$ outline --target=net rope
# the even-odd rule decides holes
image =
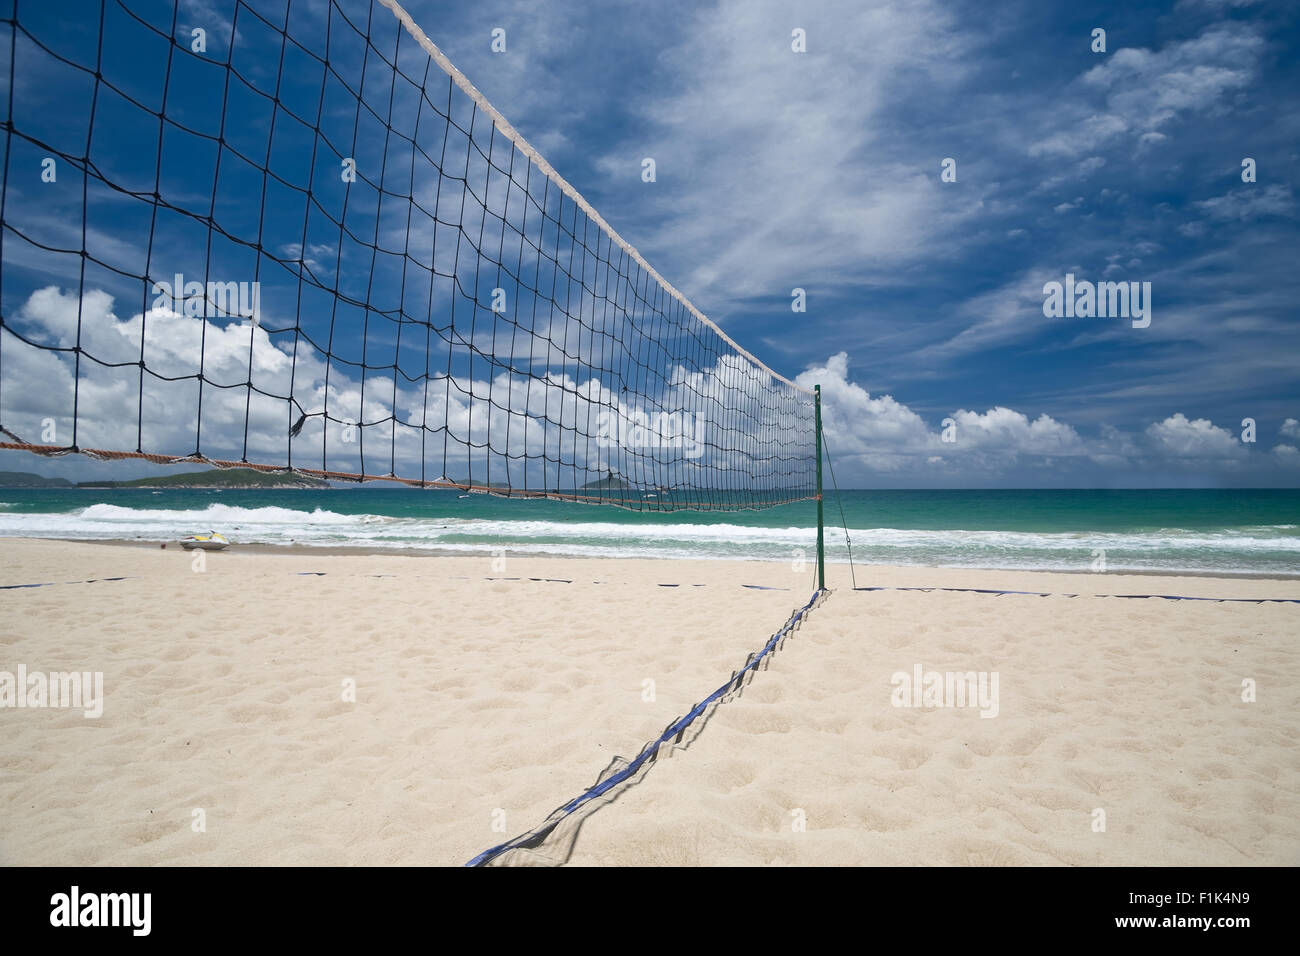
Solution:
[[[746,352],[657,273],[501,116],[393,0],[230,0],[199,5],[173,0],[84,0],[58,5],[14,0],[0,26],[4,110],[0,253],[0,449],[236,467],[603,503],[644,510],[764,508],[816,495],[812,396]]]

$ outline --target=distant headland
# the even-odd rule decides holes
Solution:
[[[95,480],[74,483],[62,478],[51,478],[24,472],[0,471],[0,488],[77,488],[86,489],[139,488],[232,489],[281,489],[286,488],[321,489],[330,488],[328,481],[311,477],[287,473],[264,472],[252,469],[235,468],[231,469],[216,469],[154,476],[128,480]]]

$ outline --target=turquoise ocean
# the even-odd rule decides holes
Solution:
[[[296,490],[0,489],[0,535],[95,540],[168,541],[194,532],[220,531],[235,543],[412,550],[434,554],[507,552],[578,556],[772,560],[791,561],[815,555],[815,504],[804,502],[756,512],[642,512],[556,501],[506,499],[485,495],[386,487],[382,488]],[[828,494],[826,506],[828,560],[847,561],[844,525],[849,529],[855,563],[924,566],[1089,571],[1103,551],[1106,571],[1300,575],[1300,489],[1226,490],[862,490]]]

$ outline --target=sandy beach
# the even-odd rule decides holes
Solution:
[[[428,557],[253,552],[194,555],[153,547],[0,538],[0,672],[102,672],[102,716],[59,707],[0,708],[0,865],[457,864],[542,822],[554,808],[584,791],[616,755],[626,759],[741,666],[814,592],[813,568],[771,563],[534,558]],[[830,594],[738,697],[716,708],[702,731],[553,846],[501,862],[585,864],[1236,865],[1300,863],[1300,605],[1094,597],[1153,593],[1223,598],[1300,598],[1300,580],[858,567],[858,586],[983,588],[1079,594],[1075,597],[851,589],[847,566],[828,567]],[[996,706],[915,706],[896,678],[921,672],[996,675]],[[1253,681],[1255,700],[1243,701],[1243,681]]]

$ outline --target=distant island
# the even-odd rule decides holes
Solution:
[[[75,486],[70,481],[60,478],[51,478],[29,473],[22,472],[0,471],[0,488],[12,489],[25,488],[52,488],[57,487],[70,488]]]
[[[461,489],[476,490],[484,489],[518,491],[531,491],[543,494],[542,489],[532,489],[516,488],[507,482],[497,481],[486,482],[478,479],[440,479]],[[636,490],[634,486],[613,475],[585,483],[578,490],[588,491],[595,490]],[[554,488],[551,493],[556,494],[563,494],[572,489]]]
[[[588,482],[575,489],[571,488],[563,489],[557,487],[548,492],[540,488],[517,488],[508,482],[496,481],[486,482],[479,479],[462,478],[458,479],[441,478],[437,480],[453,485],[459,490],[466,490],[484,493],[484,489],[529,493],[562,495],[580,491],[636,490],[636,486],[632,485],[610,473],[607,477]]]
[[[607,477],[583,484],[581,490],[635,490],[633,485],[631,485],[621,479],[614,476],[611,472]]]
[[[0,488],[65,488],[98,489],[161,488],[208,489],[329,489],[329,483],[322,479],[287,473],[273,473],[243,468],[209,470],[163,475],[121,481],[99,480],[74,483],[62,478],[51,478],[23,472],[0,472]]]
[[[322,479],[289,473],[274,473],[242,468],[227,469],[210,469],[203,471],[165,475],[122,481],[95,481],[78,483],[78,488],[176,488],[199,489],[257,489],[276,488],[329,489],[329,483]]]

